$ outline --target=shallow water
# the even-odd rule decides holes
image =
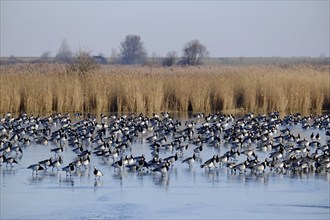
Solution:
[[[205,147],[201,154],[200,160],[194,163],[192,167],[180,162],[185,158],[192,155],[193,146],[171,167],[168,173],[163,176],[159,173],[140,174],[128,171],[116,172],[110,165],[111,161],[107,163],[92,155],[90,168],[86,170],[82,169],[79,173],[71,177],[67,176],[64,171],[54,172],[50,169],[44,172],[40,172],[38,176],[32,175],[31,170],[26,168],[30,165],[54,155],[49,151],[56,146],[49,143],[48,146],[33,144],[23,149],[23,158],[12,168],[3,164],[0,168],[1,204],[0,219],[330,219],[330,200],[329,195],[330,173],[277,173],[267,170],[264,174],[258,175],[248,172],[244,174],[232,173],[228,168],[224,167],[209,171],[200,168],[200,164],[215,154],[224,154],[227,149],[224,145],[219,149]],[[151,157],[147,142],[141,140],[134,143],[129,154],[140,155],[144,153],[149,161]],[[63,167],[76,157],[69,147],[62,153],[64,161]],[[94,165],[105,174],[98,180],[94,180],[93,169]],[[303,131],[298,128],[292,128],[296,132],[300,132],[308,137],[313,130]],[[161,151],[160,156],[165,157],[173,155],[173,152]],[[325,144],[325,130],[321,134]],[[263,152],[259,152],[262,158]]]

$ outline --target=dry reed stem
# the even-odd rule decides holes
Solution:
[[[286,67],[264,65],[252,66],[185,67],[174,67],[170,68],[154,67],[105,66],[84,76],[80,76],[76,74],[68,74],[64,65],[55,64],[1,66],[0,78],[0,112],[4,113],[9,111],[15,113],[25,112],[36,113],[63,112],[139,112],[182,111],[206,112],[229,111],[240,109],[245,111],[264,112],[276,110],[283,112],[319,113],[324,109],[329,111],[330,101],[330,84],[329,68],[301,65]]]

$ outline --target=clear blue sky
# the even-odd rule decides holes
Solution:
[[[329,57],[329,0],[321,1],[314,0],[310,1],[27,1],[1,0],[1,39],[0,56],[39,56],[46,51],[51,51],[51,55],[55,56],[63,39],[67,40],[71,50],[85,49],[95,54],[102,53],[109,57],[113,49],[119,50],[120,43],[128,33],[140,35],[149,55],[153,53],[163,56],[170,51],[177,51],[181,56],[183,44],[196,38],[205,45],[213,57],[238,56],[283,56],[287,57],[296,56],[309,56],[318,57],[321,53]]]

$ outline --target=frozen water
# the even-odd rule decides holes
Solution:
[[[194,163],[192,167],[180,162],[185,158],[192,155],[192,147],[171,167],[168,173],[163,176],[159,173],[140,174],[130,171],[116,172],[110,165],[112,161],[106,163],[96,156],[92,156],[89,169],[81,171],[71,177],[66,175],[64,171],[48,170],[42,171],[36,176],[26,167],[54,155],[50,151],[55,145],[43,145],[33,144],[23,149],[24,153],[18,165],[11,167],[4,164],[0,167],[1,206],[0,213],[0,219],[329,219],[330,215],[329,194],[330,172],[312,173],[277,173],[267,170],[264,174],[258,175],[248,172],[243,174],[233,173],[226,167],[218,168],[210,171],[200,168],[200,164],[215,154],[223,154],[228,149],[222,145],[220,149],[205,147],[201,154],[200,160]],[[151,159],[148,143],[141,140],[133,143],[129,154],[140,155],[145,153],[147,160]],[[77,156],[68,146],[63,153],[63,168]],[[105,174],[98,180],[94,180],[93,169],[94,165]],[[294,132],[302,132],[307,138],[313,130],[303,131],[298,128],[294,128]],[[166,157],[174,154],[168,151],[160,151],[160,157]],[[321,134],[324,142],[326,138],[324,130]]]

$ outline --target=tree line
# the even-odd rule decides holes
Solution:
[[[120,52],[118,55],[114,52],[112,64],[122,64],[127,65],[146,64],[148,56],[147,51],[142,40],[140,36],[131,34],[126,36],[124,40],[120,42]],[[184,44],[182,52],[183,52],[183,56],[179,59],[177,52],[173,51],[168,52],[166,56],[160,61],[163,66],[170,66],[178,64],[183,65],[199,65],[203,64],[203,58],[207,57],[209,53],[205,45],[203,45],[199,40],[193,40]],[[83,61],[88,63],[94,61],[99,64],[105,64],[108,62],[102,54],[95,56],[91,56],[90,52],[81,50],[75,53],[72,52],[66,40],[64,39],[61,44],[57,53],[55,57],[55,62],[68,64],[77,63],[77,61]],[[41,60],[45,60],[50,57],[50,52],[46,52],[41,55]]]

